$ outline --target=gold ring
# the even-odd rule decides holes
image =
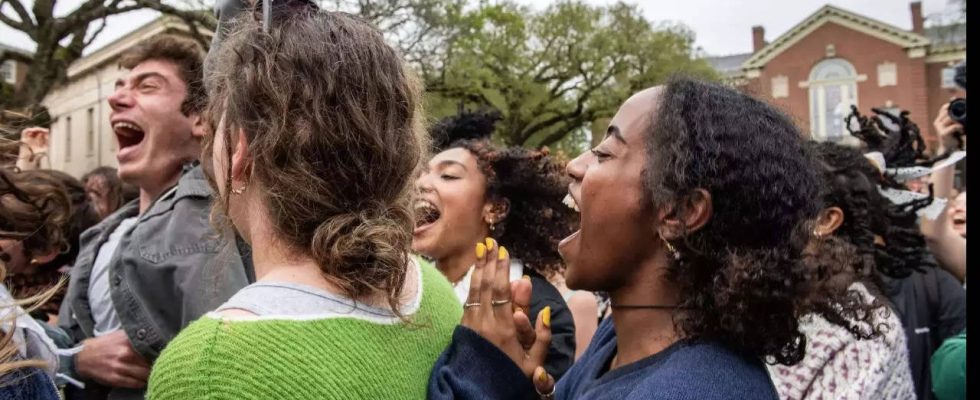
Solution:
[[[507,304],[511,302],[511,300],[507,299],[505,300],[492,300],[491,302],[492,306],[497,306]]]

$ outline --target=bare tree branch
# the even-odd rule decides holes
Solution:
[[[27,29],[34,30],[36,25],[24,6],[19,0],[0,0],[0,16],[3,17],[2,22],[16,29],[27,32]],[[4,4],[9,4],[21,21],[18,23],[2,13],[2,8]]]

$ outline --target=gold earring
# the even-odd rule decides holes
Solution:
[[[680,258],[680,254],[672,244],[668,241],[665,238],[661,237],[667,249],[667,250],[675,260],[679,260]]]
[[[231,190],[232,194],[240,195],[243,194],[247,187],[247,183],[246,185],[244,185],[238,189],[233,189]]]

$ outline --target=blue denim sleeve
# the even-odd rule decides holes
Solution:
[[[452,342],[438,359],[430,375],[427,399],[432,400],[451,400],[482,399],[489,400],[504,399],[508,400],[533,399],[537,397],[534,387],[530,380],[509,357],[474,331],[463,326],[457,326],[453,334]]]

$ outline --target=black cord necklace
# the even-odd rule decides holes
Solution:
[[[654,309],[663,310],[686,309],[690,307],[673,306],[667,305],[621,305],[611,304],[610,307],[614,309]]]

